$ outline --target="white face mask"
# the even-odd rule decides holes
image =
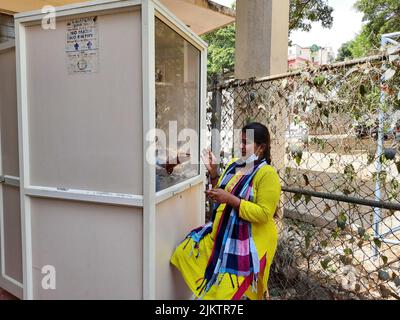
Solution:
[[[252,163],[257,160],[258,160],[258,156],[257,155],[253,153],[251,156],[250,156],[245,160],[246,164]]]
[[[253,154],[249,156],[246,160],[242,159],[239,160],[239,163],[244,164],[242,163],[250,164],[257,160],[258,160],[258,156],[257,155],[253,153]]]

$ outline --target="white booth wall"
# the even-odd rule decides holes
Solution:
[[[34,285],[33,299],[142,299],[142,210],[138,208],[131,208],[67,201],[43,199],[34,199],[31,204],[32,222],[33,280]],[[46,290],[41,286],[43,277],[41,270],[46,265],[54,266],[56,273],[56,290]]]
[[[156,299],[188,299],[191,295],[190,291],[184,282],[181,274],[169,263],[172,253],[177,245],[184,240],[189,231],[204,223],[204,217],[197,214],[204,211],[204,203],[198,200],[204,198],[203,184],[199,184],[175,196],[157,204],[156,209],[157,215],[156,236],[157,234],[156,243]]]
[[[0,45],[0,153],[0,174],[5,180],[0,186],[0,267],[1,271],[0,276],[0,286],[7,290],[16,296],[22,297],[22,284],[23,280],[22,267],[21,215],[20,210],[19,183],[18,127],[17,108],[16,65],[15,48],[13,43],[4,43]]]
[[[68,74],[66,66],[65,48],[66,20],[57,19],[57,30],[43,31],[40,25],[26,28],[27,74],[29,111],[30,163],[30,183],[35,185],[125,193],[142,194],[142,162],[137,160],[142,158],[142,93],[141,26],[140,10],[130,12],[98,16],[99,56],[99,73],[86,73]]]

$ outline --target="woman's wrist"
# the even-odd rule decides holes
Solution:
[[[233,195],[231,195],[231,199],[230,204],[231,206],[237,209],[240,207],[241,199]]]
[[[219,178],[218,174],[215,174],[214,177],[211,173],[210,176],[211,180],[215,180]]]
[[[218,172],[216,169],[215,171],[213,170],[211,171],[209,171],[209,175],[211,179],[211,180],[215,180],[219,178]]]

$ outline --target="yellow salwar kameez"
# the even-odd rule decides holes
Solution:
[[[239,209],[239,217],[252,223],[252,235],[257,251],[259,259],[266,256],[266,262],[264,272],[259,272],[257,291],[251,285],[246,291],[244,295],[253,300],[262,299],[264,294],[267,290],[267,286],[270,267],[276,250],[278,237],[276,226],[273,217],[280,199],[281,188],[278,175],[273,167],[266,165],[258,170],[254,177],[254,202],[242,200]],[[211,254],[213,249],[214,241],[225,204],[221,204],[217,210],[211,233],[207,234],[199,243],[199,248],[192,252],[194,241],[191,239],[187,239],[178,246],[171,257],[171,262],[181,273],[187,285],[196,296],[199,297],[199,293],[197,289],[203,277]],[[231,276],[225,275],[220,283],[212,286],[211,289],[201,298],[209,300],[228,300],[232,299],[245,278],[241,276],[237,277],[232,274]],[[240,178],[240,174],[236,174],[225,187],[226,191],[230,192]],[[226,167],[235,160],[234,158]]]

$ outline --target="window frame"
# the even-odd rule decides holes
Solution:
[[[199,72],[199,100],[198,109],[199,140],[198,145],[199,159],[201,150],[205,147],[205,139],[204,134],[206,127],[205,121],[206,99],[207,89],[206,91],[207,72],[206,68],[207,64],[207,44],[198,36],[174,16],[170,13],[158,2],[154,2],[155,6],[154,23],[157,18],[174,31],[186,41],[200,51]],[[199,174],[159,191],[155,191],[155,203],[157,204],[171,198],[184,191],[199,184],[204,182],[205,172],[204,166],[199,163]],[[154,99],[155,97],[155,77],[154,79]],[[154,100],[154,114],[155,112],[155,98]],[[154,166],[154,172],[156,169]]]

